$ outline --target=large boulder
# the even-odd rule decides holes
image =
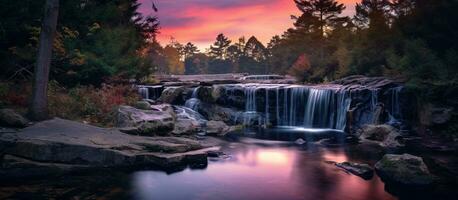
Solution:
[[[44,175],[43,168],[53,171],[56,169],[67,171],[68,170],[90,167],[152,166],[168,168],[178,166],[201,163],[206,164],[207,160],[206,158],[208,150],[216,150],[205,146],[196,140],[174,137],[152,137],[134,136],[122,133],[114,129],[106,129],[71,121],[60,119],[55,119],[47,121],[40,122],[17,133],[7,133],[0,135],[0,141],[2,160],[0,168],[0,174],[4,179],[4,176],[23,175],[23,172],[33,172],[35,170],[39,175]]]
[[[163,135],[168,133],[174,129],[175,118],[173,109],[170,105],[166,104],[158,105],[151,106],[151,110],[143,110],[135,108],[128,106],[120,106],[117,111],[116,120],[116,126],[129,133],[152,136],[157,135]]]
[[[183,103],[184,100],[183,95],[185,91],[185,87],[181,86],[177,87],[167,87],[162,93],[158,100],[160,102],[171,104],[176,104]]]
[[[430,173],[422,158],[408,154],[397,155],[391,154],[386,154],[382,159],[375,164],[375,168],[377,172],[384,181],[395,183],[404,186],[413,186],[418,187],[431,185],[433,181],[433,177]]]
[[[28,120],[24,118],[24,117],[13,110],[11,109],[0,109],[0,125],[11,127],[22,128],[27,126],[29,122]]]
[[[363,128],[358,131],[360,135],[359,136],[360,140],[364,143],[371,143],[376,144],[382,147],[390,149],[395,149],[403,147],[404,145],[400,143],[402,137],[398,130],[393,127],[389,125],[365,125]]]
[[[231,131],[231,127],[230,127],[225,123],[221,121],[208,121],[206,124],[206,134],[211,135],[220,135],[220,136],[225,134]]]

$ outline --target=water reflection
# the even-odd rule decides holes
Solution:
[[[133,174],[133,185],[132,194],[135,199],[256,199],[394,199],[394,197],[384,191],[384,185],[377,176],[368,181],[353,175],[348,174],[332,165],[323,162],[328,160],[340,162],[349,160],[343,149],[308,148],[304,150],[296,147],[280,147],[249,145],[245,144],[241,145],[236,144],[231,147],[222,149],[232,155],[230,159],[221,161],[211,162],[205,170],[193,170],[187,169],[181,172],[168,175],[162,172],[152,171],[143,171]]]

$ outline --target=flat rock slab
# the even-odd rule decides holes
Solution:
[[[150,137],[134,136],[123,133],[115,129],[111,129],[101,128],[68,120],[56,119],[47,121],[41,122],[16,133],[4,133],[0,135],[0,144],[1,166],[0,171],[5,170],[21,168],[30,168],[48,166],[55,168],[66,169],[74,167],[80,168],[85,167],[108,167],[149,165],[164,168],[198,163],[207,162],[207,152],[216,148],[209,148],[195,140],[191,139],[174,137]]]

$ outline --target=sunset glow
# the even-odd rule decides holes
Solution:
[[[292,0],[221,0],[217,1],[213,0],[154,0],[159,10],[158,14],[153,12],[150,0],[139,0],[142,4],[140,12],[144,14],[152,14],[158,16],[161,23],[161,29],[157,39],[163,44],[169,43],[172,37],[181,43],[192,42],[196,44],[202,50],[208,47],[214,40],[217,34],[223,33],[229,37],[233,41],[242,36],[249,37],[253,35],[257,37],[260,41],[266,44],[275,35],[281,35],[283,31],[291,27],[293,22],[289,16],[296,15],[300,14]],[[347,8],[343,15],[351,15],[354,11],[354,4],[357,0],[340,0]]]

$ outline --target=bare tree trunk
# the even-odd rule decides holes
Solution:
[[[59,8],[59,0],[46,0],[45,10],[43,18],[42,23],[37,60],[35,67],[34,73],[33,88],[33,92],[32,99],[29,110],[29,117],[34,120],[44,120],[48,118],[47,95],[47,90],[52,53],[54,37],[55,37],[58,16]]]

